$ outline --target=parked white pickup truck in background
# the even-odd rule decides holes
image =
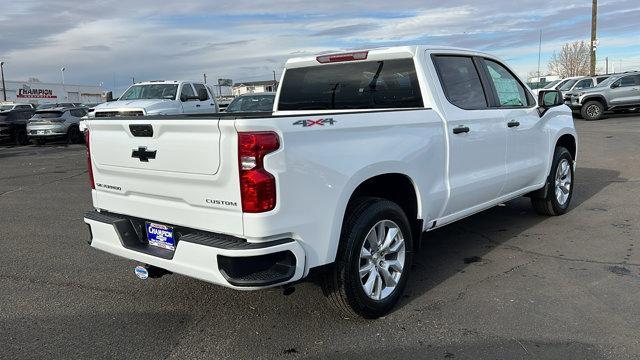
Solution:
[[[287,62],[272,114],[213,114],[206,116],[88,119],[86,134],[94,210],[84,215],[91,232],[91,247],[146,264],[135,271],[143,279],[173,272],[236,289],[257,289],[296,282],[317,271],[322,274],[324,291],[339,310],[373,319],[389,312],[401,296],[422,234],[519,196],[530,196],[535,209],[543,215],[560,215],[567,211],[573,191],[577,138],[571,114],[557,90],[541,90],[538,100],[504,63],[489,54],[469,50],[423,46],[407,46],[292,59]]]
[[[168,115],[209,113],[218,112],[218,107],[212,92],[206,85],[198,82],[176,81],[150,81],[137,83],[128,88],[118,100],[104,103],[96,106],[93,112],[89,112],[89,118],[98,117],[133,116]]]

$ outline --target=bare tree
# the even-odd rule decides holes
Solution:
[[[571,43],[567,43],[563,45],[561,50],[558,54],[555,51],[548,64],[549,71],[553,74],[557,75],[561,77],[584,76],[588,75],[590,70],[590,47],[588,43],[584,41],[576,41]]]

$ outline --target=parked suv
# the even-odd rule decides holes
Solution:
[[[580,92],[581,90],[595,87],[596,86],[611,76],[609,75],[596,75],[598,76],[586,77],[578,80],[569,88],[565,90],[561,90],[563,94],[565,102],[569,105],[572,95]]]
[[[42,145],[48,140],[59,138],[66,138],[68,142],[77,143],[82,142],[83,136],[79,129],[79,123],[81,118],[87,114],[87,109],[83,107],[74,107],[72,108],[54,108],[42,110],[37,110],[33,116],[29,121],[27,125],[27,134],[37,145]]]
[[[586,120],[596,120],[601,119],[605,111],[609,111],[620,112],[640,108],[640,72],[629,72],[611,76],[597,86],[589,89],[585,89],[576,94],[573,94],[568,105],[575,111],[579,111],[581,116]]]
[[[26,131],[26,126],[27,122],[36,111],[30,107],[28,108],[16,108],[9,110],[0,111],[0,139],[9,138],[17,144],[20,145],[25,145],[28,143],[28,139]]]

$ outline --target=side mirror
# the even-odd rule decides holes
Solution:
[[[564,104],[564,100],[562,94],[560,90],[548,90],[540,90],[538,94],[538,99],[539,111],[541,116],[550,108],[562,105]]]
[[[190,98],[185,95],[181,94],[180,96],[180,100],[181,102],[185,102],[189,100],[189,99]]]
[[[616,83],[613,83],[610,87],[613,89],[620,87],[620,83],[618,82],[614,82]]]
[[[206,89],[202,88],[198,90],[198,100],[201,101],[205,101],[209,99],[209,97]]]

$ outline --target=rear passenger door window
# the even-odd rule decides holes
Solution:
[[[434,57],[434,62],[445,93],[446,98],[454,105],[460,108],[468,110],[483,109],[488,108],[488,103],[478,71],[472,58],[463,56],[453,56],[439,55]]]
[[[497,97],[498,105],[501,107],[528,107],[531,103],[525,88],[510,71],[500,64],[491,60],[485,59],[486,68],[491,82],[494,86]]]

